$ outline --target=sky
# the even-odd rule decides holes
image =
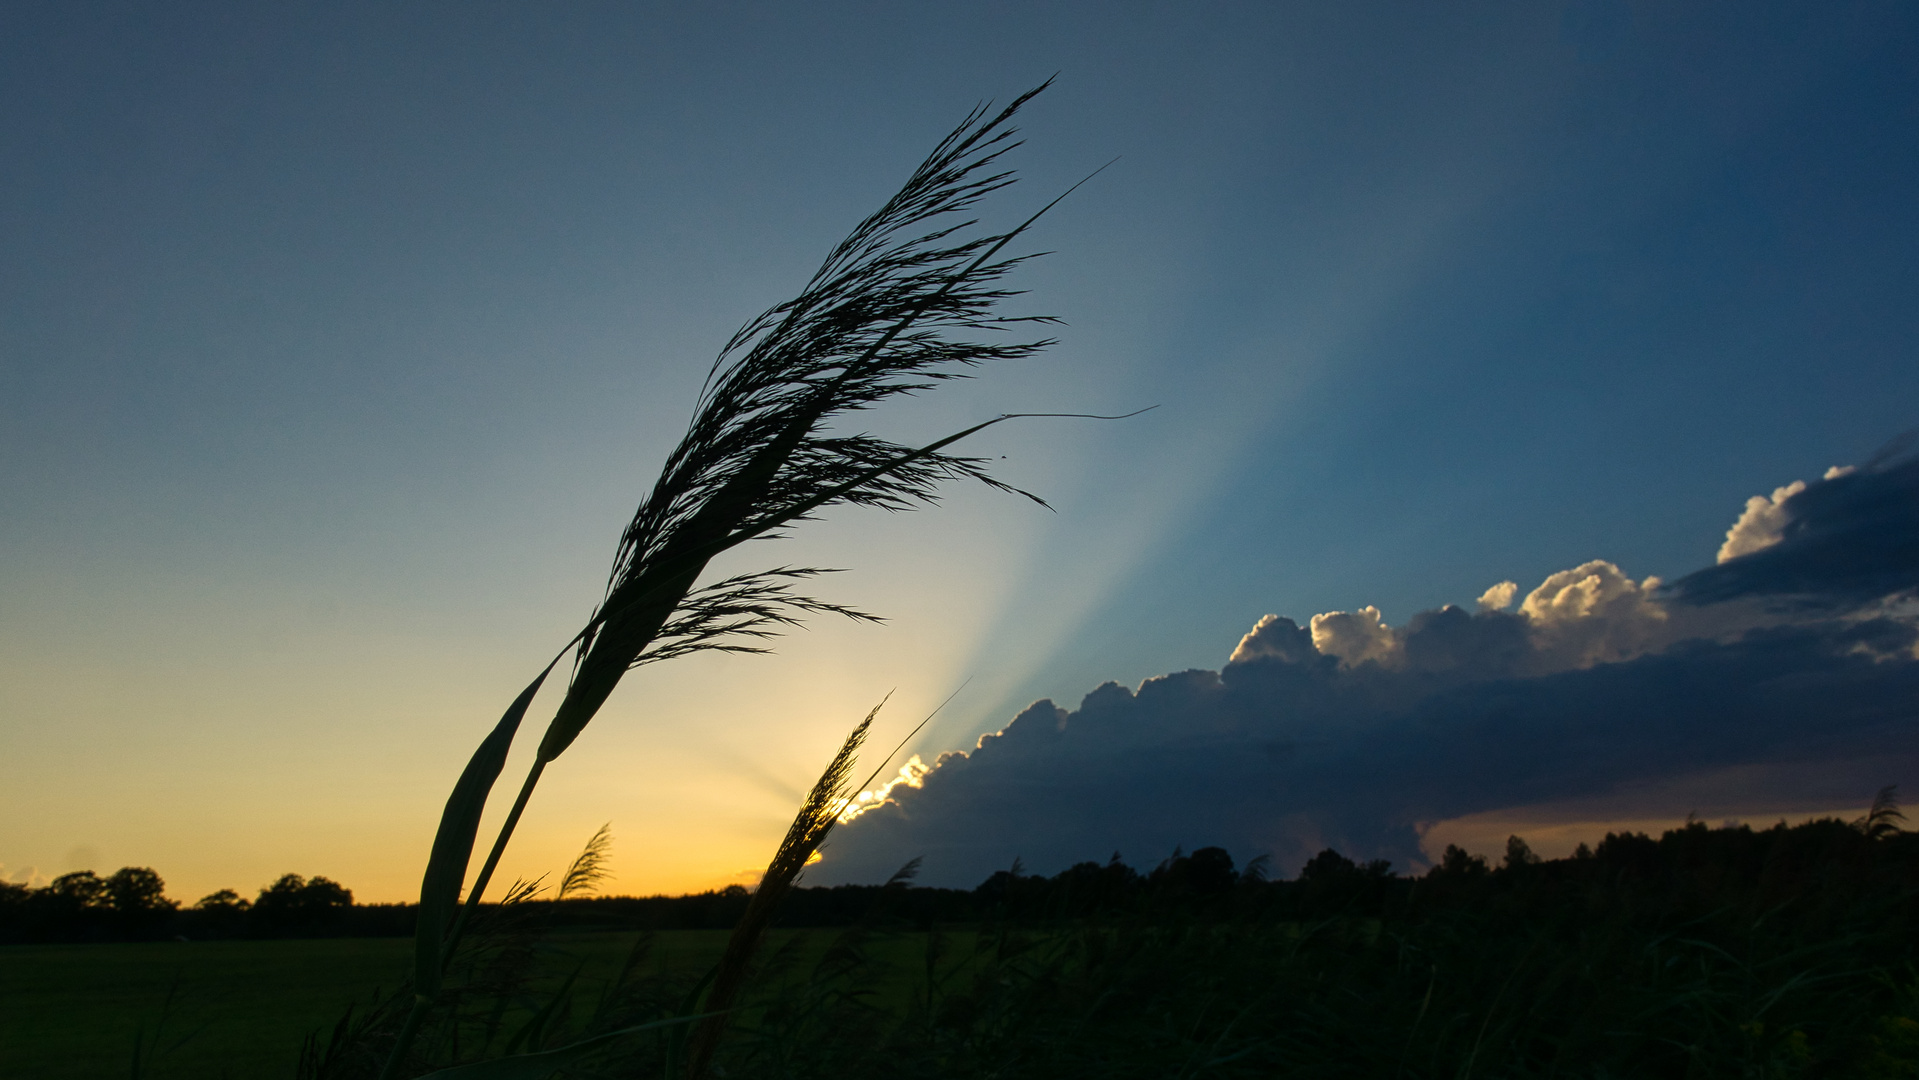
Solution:
[[[885,697],[873,744],[883,753],[951,695],[903,754],[976,752],[845,827],[814,879],[868,879],[924,853],[929,883],[956,884],[1018,856],[1042,873],[1118,850],[1138,865],[1211,842],[1285,863],[1321,840],[1410,869],[1453,840],[1493,851],[1520,829],[1544,852],[1621,824],[1787,816],[1862,807],[1882,783],[1918,784],[1899,588],[1909,545],[1863,593],[1830,570],[1773,572],[1828,535],[1856,544],[1911,536],[1909,476],[1874,454],[1918,422],[1919,12],[1896,4],[1689,6],[1596,3],[1459,6],[1230,4],[6,4],[0,29],[0,878],[151,865],[178,899],[320,873],[375,901],[413,896],[442,803],[474,745],[598,601],[620,531],[685,427],[708,364],[738,326],[787,297],[970,108],[1058,79],[1020,114],[1019,183],[981,207],[988,225],[1008,226],[1111,161],[1036,225],[1012,309],[1064,319],[1048,352],[860,417],[888,439],[930,438],[1005,412],[1151,412],[1123,421],[1036,420],[998,426],[966,446],[1053,509],[973,486],[913,515],[841,509],[746,560],[846,567],[818,591],[888,617],[882,626],[816,619],[765,656],[703,655],[635,672],[541,785],[501,872],[550,875],[611,821],[615,892],[680,892],[751,880],[845,731]],[[1508,651],[1421,652],[1458,621]],[[1767,542],[1726,564],[1716,562],[1737,521]],[[1191,759],[1170,752],[1186,722],[1215,733]],[[1320,748],[1289,765],[1248,749],[1291,741]],[[1525,735],[1477,721],[1496,692]],[[1109,746],[1092,733],[1102,708],[1133,725]],[[1800,674],[1775,696],[1754,692],[1751,672]],[[1654,724],[1650,701],[1697,703]]]

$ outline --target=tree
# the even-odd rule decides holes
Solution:
[[[122,867],[101,882],[101,903],[108,911],[108,922],[115,937],[141,939],[164,935],[171,916],[179,904],[165,897],[163,880],[153,869],[144,867]]]
[[[251,902],[241,896],[234,889],[224,888],[202,898],[193,905],[193,910],[212,911],[245,911],[251,907]]]
[[[62,875],[54,879],[41,893],[57,906],[69,910],[94,909],[102,906],[106,903],[107,883],[90,870],[83,870]]]
[[[1305,882],[1336,880],[1357,873],[1359,867],[1351,860],[1330,847],[1323,850],[1305,863],[1300,871],[1299,880]]]
[[[106,905],[123,915],[174,910],[179,904],[164,897],[164,882],[154,869],[142,867],[123,867],[102,882]]]
[[[1173,895],[1189,894],[1202,897],[1216,896],[1230,891],[1239,879],[1233,859],[1225,849],[1216,846],[1200,848],[1189,855],[1177,853],[1155,869],[1151,877],[1158,888]]]
[[[337,926],[341,913],[353,905],[351,890],[321,875],[308,879],[298,874],[287,873],[261,891],[251,910],[252,921],[265,933],[307,935],[325,933]]]
[[[1504,862],[1504,869],[1513,870],[1540,864],[1541,860],[1532,850],[1527,842],[1521,836],[1511,835],[1508,840]]]
[[[317,875],[308,880],[301,894],[302,902],[307,909],[318,912],[341,910],[353,907],[353,896],[350,890],[341,884],[323,876]]]
[[[1479,877],[1489,873],[1488,861],[1482,856],[1473,855],[1456,845],[1448,844],[1439,865],[1433,869],[1435,873],[1462,878]]]

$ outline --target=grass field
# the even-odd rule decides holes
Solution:
[[[296,1053],[305,1033],[337,1022],[344,1009],[398,983],[410,963],[412,940],[394,938],[16,946],[0,949],[0,1076],[10,1080],[93,1080],[132,1076],[136,1041],[150,1053],[141,1077],[211,1080],[275,1080],[292,1075]],[[638,935],[631,933],[583,933],[550,937],[542,965],[557,977],[580,968],[576,994],[592,994],[625,958]],[[656,935],[647,966],[654,971],[697,974],[717,960],[726,939],[725,931],[676,931]]]
[[[1556,919],[1523,917],[1488,901],[1416,918],[1078,920],[1037,926],[868,934],[849,947],[843,930],[773,931],[762,971],[722,1050],[726,1075],[842,1076],[871,1072],[960,1077],[1298,1077],[1623,1076],[1703,1080],[1828,1076],[1919,1077],[1919,990],[1901,934],[1839,925],[1776,936],[1764,932],[1778,917],[1643,925],[1558,898]],[[135,1043],[157,1048],[139,1077],[291,1080],[301,1039],[398,982],[413,943],[404,939],[317,940],[7,947],[0,950],[0,1078],[132,1077]],[[512,1032],[570,976],[573,1020],[558,1024],[549,1046],[577,1038],[641,934],[573,932],[539,937],[529,977],[497,997]],[[669,1010],[722,953],[726,931],[657,932],[639,968]],[[663,1049],[643,1036],[581,1075],[657,1075]],[[492,1044],[453,1051],[450,1061],[503,1052]]]

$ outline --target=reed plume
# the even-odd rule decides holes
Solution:
[[[998,287],[998,280],[1027,257],[998,257],[1003,248],[1030,225],[965,240],[958,235],[975,222],[950,220],[1014,179],[994,166],[1015,144],[1007,123],[1037,88],[990,118],[977,109],[914,172],[900,191],[836,248],[798,296],[751,320],[727,343],[710,369],[691,426],[622,535],[602,602],[578,640],[572,679],[538,749],[541,762],[563,754],[629,669],[663,654],[718,647],[726,637],[773,628],[789,610],[829,610],[822,602],[792,596],[777,579],[817,575],[816,567],[749,574],[696,593],[692,587],[710,559],[841,503],[904,510],[934,502],[940,481],[966,477],[1004,488],[986,472],[982,460],[829,430],[834,418],[934,386],[984,363],[1030,356],[1052,340],[991,343],[952,335],[1052,320],[1044,317],[1004,318],[991,314],[996,303],[1016,294]],[[698,631],[725,627],[719,635],[696,637]]]
[[[1897,795],[1897,785],[1888,785],[1878,791],[1866,815],[1852,823],[1854,827],[1870,838],[1879,839],[1897,835],[1904,831],[1900,823],[1906,820],[1906,816],[1899,806]]]
[[[605,866],[611,853],[610,821],[595,832],[564,874],[556,896],[556,900],[564,900],[571,896],[591,893],[610,875]]]
[[[1006,414],[918,448],[833,429],[840,417],[924,390],[990,362],[1028,357],[1053,342],[985,337],[1056,321],[1047,316],[997,316],[996,305],[1016,295],[1001,280],[1032,255],[1002,255],[1058,198],[1010,230],[975,234],[974,206],[1015,181],[1000,159],[1018,144],[1010,120],[1045,84],[996,111],[981,105],[939,143],[894,196],[835,247],[798,296],[750,320],[721,350],[702,385],[693,420],[621,536],[602,599],[588,622],[520,695],[471,758],[448,800],[424,876],[416,939],[414,1005],[381,1076],[396,1077],[458,939],[485,889],[545,767],[568,749],[632,667],[701,651],[762,652],[761,641],[809,613],[835,613],[863,620],[874,616],[797,593],[794,586],[826,571],[784,566],[696,587],[711,560],[748,540],[779,537],[786,528],[841,503],[904,511],[935,502],[940,483],[965,478],[1017,492],[988,474],[984,460],[946,452],[958,440],[1019,414]],[[485,862],[460,903],[481,814],[527,709],[547,676],[569,652],[573,657],[568,685]]]

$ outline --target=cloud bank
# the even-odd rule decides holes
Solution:
[[[1316,615],[1306,626],[1269,614],[1244,636],[1219,671],[1189,670],[1146,680],[1136,691],[1108,682],[1069,710],[1040,700],[968,752],[946,752],[929,768],[916,759],[837,833],[812,882],[880,881],[906,860],[923,855],[925,882],[969,886],[1017,858],[1039,873],[1118,852],[1135,863],[1154,863],[1178,846],[1221,845],[1244,857],[1265,853],[1288,872],[1325,846],[1407,868],[1424,864],[1419,837],[1432,823],[1490,811],[1596,798],[1631,803],[1634,792],[1711,789],[1716,808],[1836,807],[1863,801],[1879,786],[1919,776],[1919,458],[1831,472],[1750,500],[1713,565],[1668,585],[1597,560],[1552,575],[1521,598],[1513,581],[1489,587],[1472,612],[1450,605],[1390,627],[1375,607]]]

